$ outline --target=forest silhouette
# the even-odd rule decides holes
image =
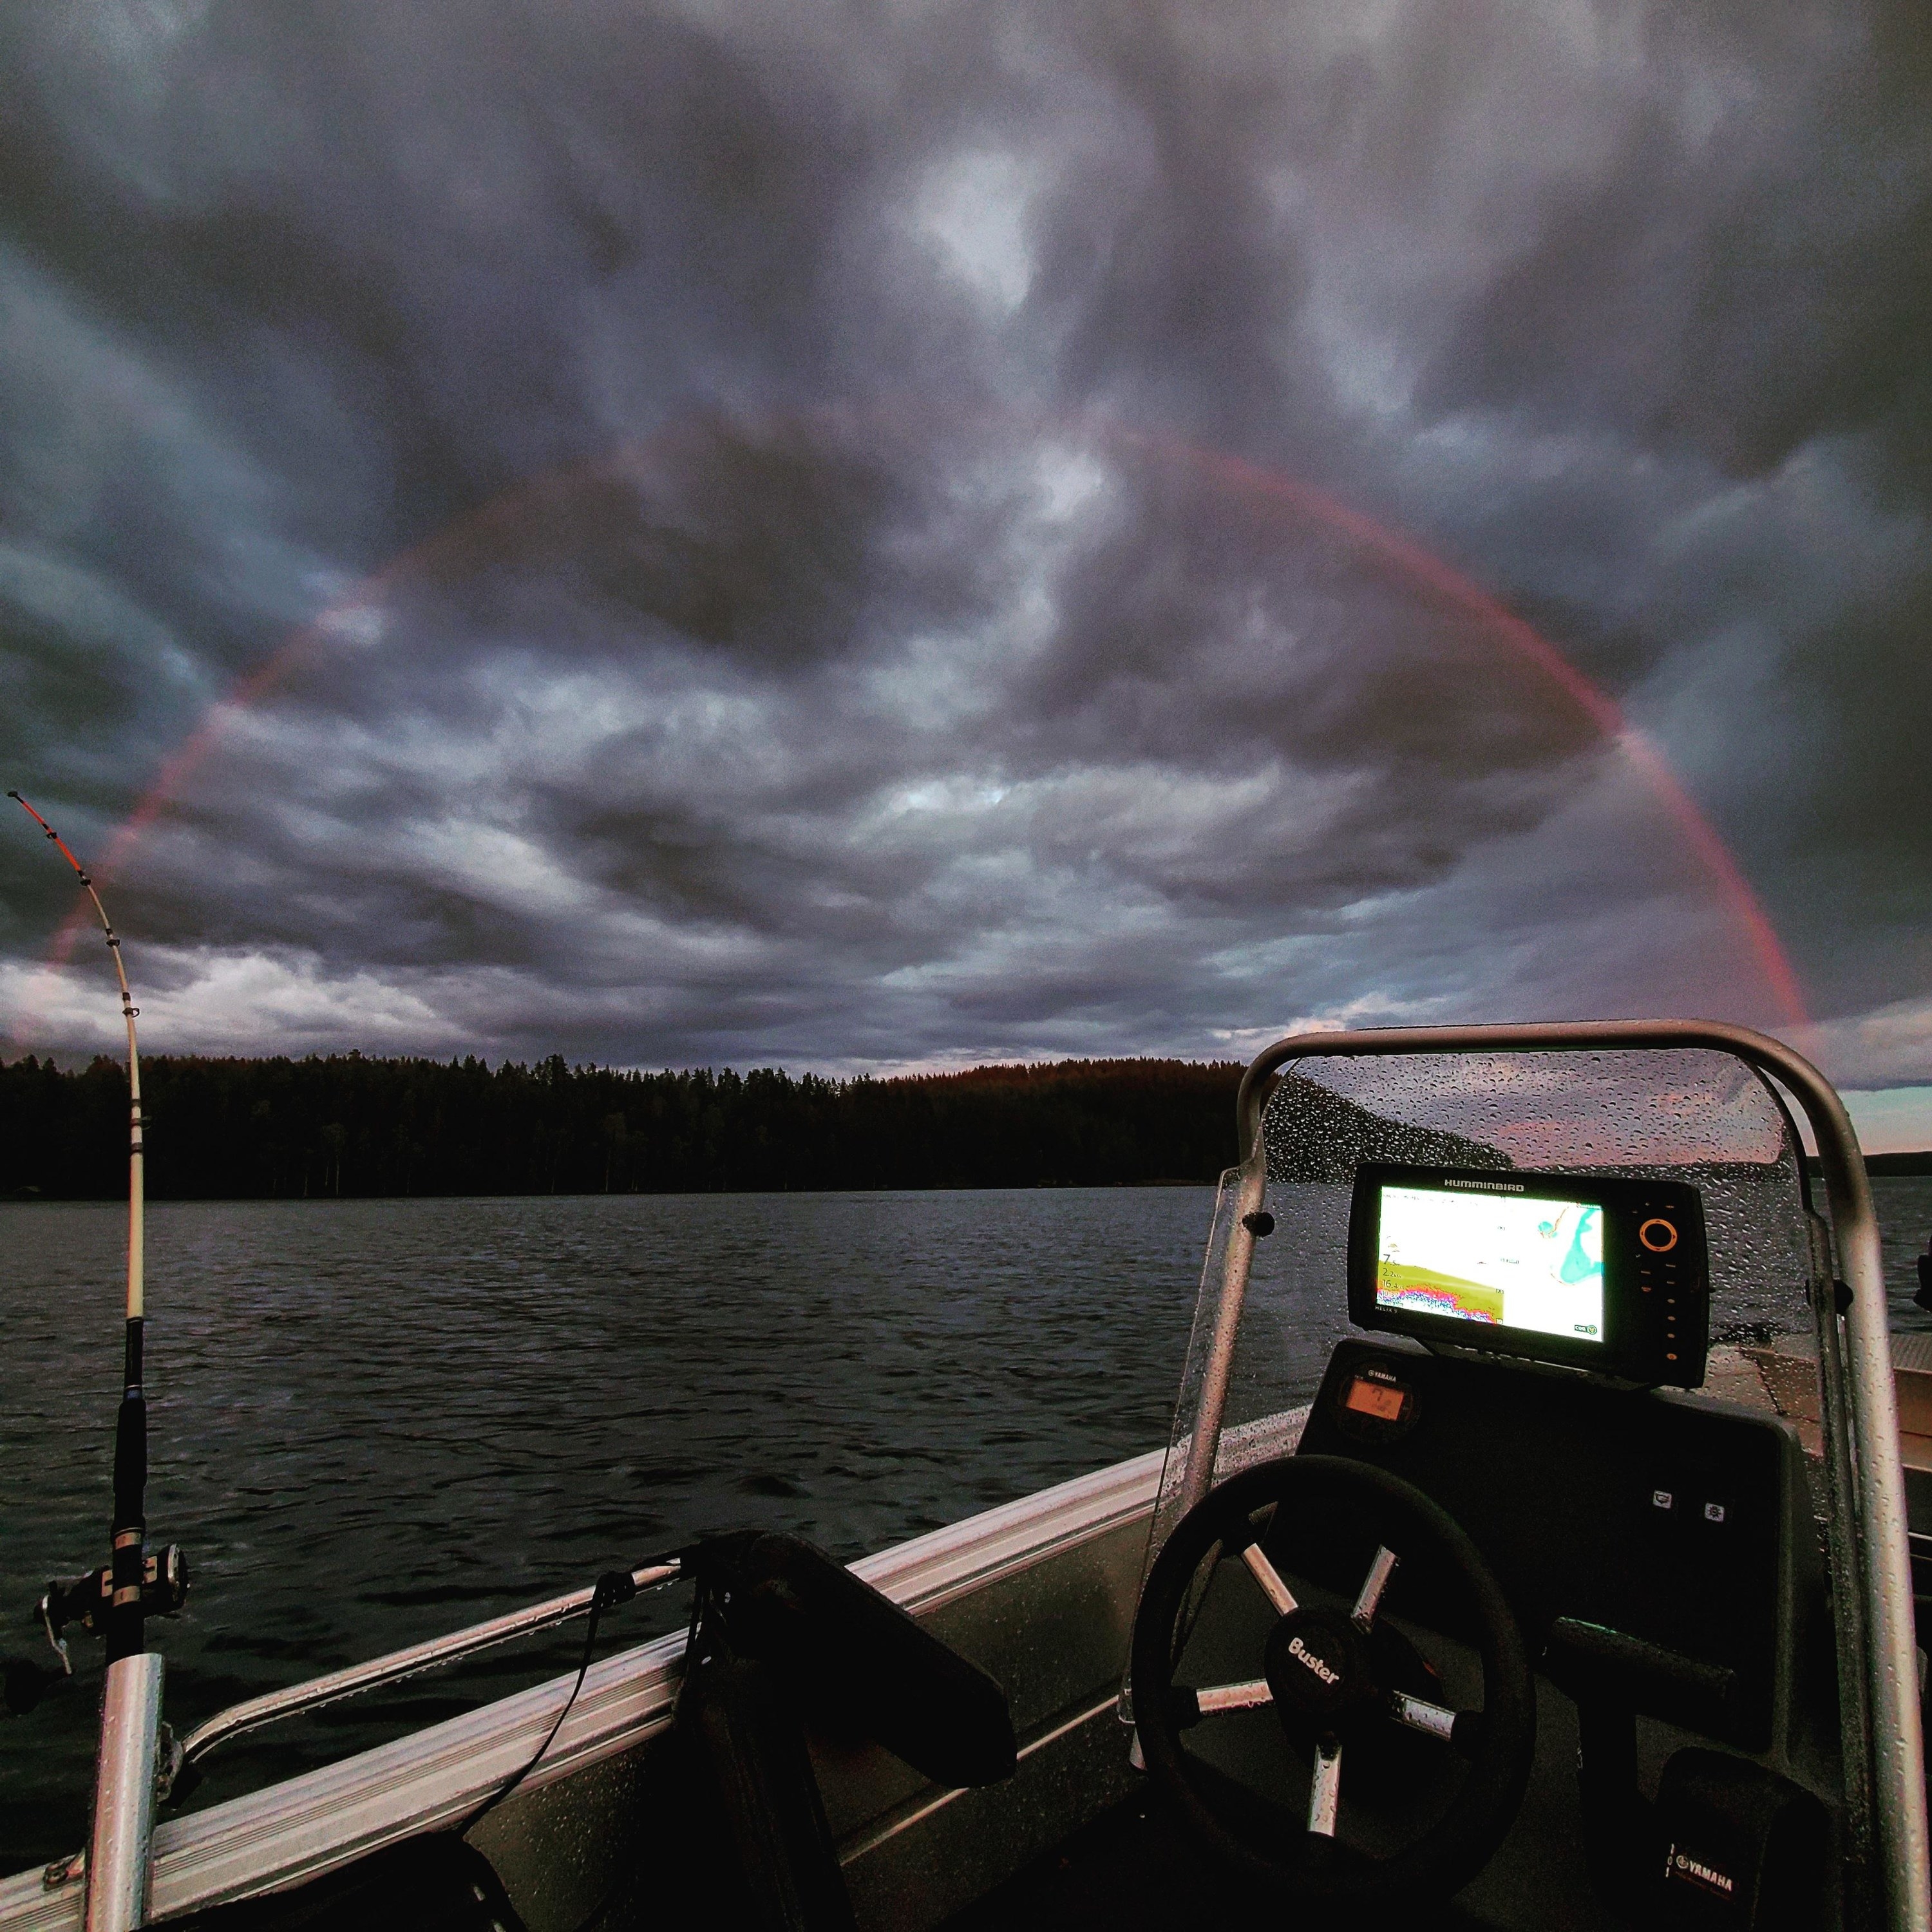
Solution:
[[[644,1072],[568,1064],[560,1055],[537,1063],[374,1058],[356,1053],[299,1059],[158,1057],[142,1060],[148,1191],[157,1199],[806,1190],[1210,1183],[1234,1159],[1234,1103],[1240,1064],[1146,1059],[988,1066],[953,1073],[841,1080],[770,1069]],[[0,1198],[110,1198],[126,1191],[127,1085],[124,1066],[104,1058],[76,1070],[30,1055],[0,1067]]]

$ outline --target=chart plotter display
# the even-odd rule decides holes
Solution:
[[[1348,1313],[1358,1327],[1406,1333],[1442,1345],[1528,1358],[1640,1382],[1696,1387],[1702,1379],[1708,1329],[1708,1274],[1700,1198],[1694,1187],[1660,1180],[1490,1170],[1435,1168],[1364,1162],[1357,1168],[1348,1237]]]
[[[1387,1185],[1381,1190],[1376,1288],[1377,1306],[1600,1342],[1604,1328],[1604,1222],[1602,1206],[1594,1202],[1523,1198],[1482,1190],[1459,1191]]]

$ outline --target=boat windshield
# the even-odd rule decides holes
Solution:
[[[1244,1169],[1230,1169],[1221,1182],[1149,1550],[1149,1563],[1193,1495],[1186,1473],[1216,1339],[1234,1324],[1214,1466],[1216,1480],[1247,1463],[1282,1451],[1339,1337],[1351,1331],[1346,1289],[1352,1194],[1364,1164],[1659,1180],[1695,1187],[1702,1200],[1708,1252],[1712,1342],[1761,1342],[1813,1325],[1806,1297],[1811,1247],[1803,1154],[1781,1100],[1753,1068],[1726,1052],[1700,1050],[1578,1052],[1498,1052],[1308,1059],[1291,1064],[1276,1081],[1262,1115],[1261,1206],[1244,1207]],[[1244,1287],[1229,1267],[1231,1238],[1243,1215],[1257,1216]]]

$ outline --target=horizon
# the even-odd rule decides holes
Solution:
[[[571,1072],[642,1076],[735,1073],[743,1078],[755,1072],[778,1072],[796,1081],[813,1078],[838,1085],[865,1078],[883,1082],[960,1078],[976,1073],[1026,1072],[1068,1067],[1130,1067],[1144,1064],[1239,1070],[1248,1063],[1236,1059],[1197,1059],[1173,1055],[1128,1055],[928,1065],[844,1072],[777,1063],[663,1065],[646,1063],[566,1061]],[[1932,1088],[1871,1092],[1840,1089],[1864,1154],[1932,1154]],[[493,1071],[490,1055],[482,1053],[439,1055],[370,1053],[352,1047],[300,1054],[189,1054],[142,1052],[143,1063],[155,1059],[260,1061],[358,1058],[368,1060],[418,1060],[439,1066],[472,1060]],[[30,1058],[69,1074],[100,1062],[123,1066],[111,1052],[71,1054],[66,1066],[55,1053],[0,1054],[0,1068]],[[525,1058],[500,1054],[494,1066],[535,1068],[556,1056],[540,1054]],[[1816,1158],[1808,1124],[1800,1120],[1801,1137],[1808,1156]]]

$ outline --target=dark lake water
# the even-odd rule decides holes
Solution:
[[[149,1215],[150,1534],[188,1551],[194,1586],[186,1613],[154,1629],[168,1660],[167,1710],[178,1730],[243,1697],[570,1588],[708,1528],[748,1522],[802,1531],[848,1558],[1163,1442],[1213,1201],[1202,1188],[1010,1192],[158,1205]],[[104,1206],[1,1206],[0,1648],[34,1650],[28,1615],[46,1580],[105,1560],[124,1211]],[[335,1756],[561,1670],[575,1654],[580,1635],[530,1642],[222,1748],[195,1803]],[[0,1726],[0,1843],[11,1868],[82,1840],[99,1645],[82,1637],[86,1687]],[[614,1646],[668,1626],[682,1606],[670,1597],[610,1619]]]
[[[578,1586],[707,1528],[747,1522],[801,1530],[847,1558],[1163,1442],[1213,1198],[1200,1188],[1000,1192],[160,1204],[150,1210],[151,1534],[188,1549],[195,1587],[185,1614],[154,1629],[168,1660],[167,1710],[178,1730],[244,1697]],[[0,1205],[0,1649],[47,1656],[29,1616],[44,1581],[103,1561],[117,1374],[122,1210],[104,1206]],[[578,1641],[566,1632],[272,1730],[216,1754],[196,1805],[360,1748],[566,1668]],[[80,1682],[26,1719],[0,1720],[0,1870],[52,1857],[83,1840],[99,1646],[78,1638]],[[1932,1326],[1910,1303],[1913,1253],[1932,1228],[1932,1180],[1877,1182],[1897,1326]],[[613,1648],[669,1627],[681,1604],[632,1605],[610,1621]]]

